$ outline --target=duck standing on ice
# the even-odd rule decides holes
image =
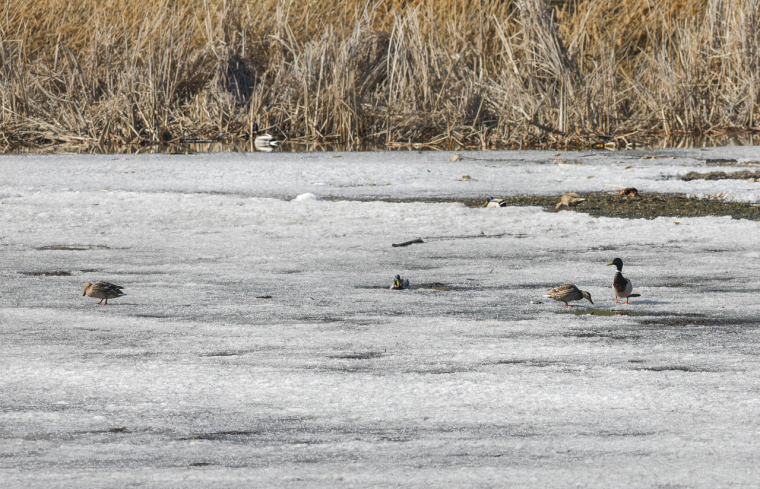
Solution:
[[[120,290],[124,287],[107,282],[98,281],[100,282],[93,283],[87,282],[85,285],[83,296],[87,295],[88,296],[102,299],[97,303],[100,304],[105,300],[103,305],[107,305],[107,300],[127,295]]]
[[[576,286],[572,284],[563,284],[548,291],[547,296],[548,297],[560,302],[564,302],[567,307],[574,307],[567,303],[571,301],[586,299],[593,305],[590,293],[581,290]]]
[[[616,303],[620,303],[618,297],[627,299],[623,304],[630,304],[630,297],[639,297],[641,294],[632,294],[632,284],[630,280],[625,278],[622,273],[623,263],[620,258],[616,258],[611,262],[606,265],[609,266],[614,265],[618,269],[614,277],[612,287],[614,291]]]

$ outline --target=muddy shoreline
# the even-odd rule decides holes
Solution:
[[[730,202],[717,199],[707,199],[692,197],[682,194],[658,193],[640,193],[634,197],[623,197],[616,193],[604,192],[579,193],[586,200],[578,204],[572,211],[586,213],[596,217],[614,217],[631,219],[665,217],[683,218],[687,217],[728,216],[737,219],[760,220],[760,206],[748,203]],[[538,206],[549,212],[561,212],[555,208],[560,200],[560,195],[548,196],[524,195],[525,196],[506,197],[502,199],[508,206]],[[473,207],[484,206],[485,199],[440,199],[366,199],[367,201],[376,200],[387,202],[428,202],[432,203],[457,202]],[[490,209],[498,213],[500,209]],[[562,211],[567,211],[563,206]]]

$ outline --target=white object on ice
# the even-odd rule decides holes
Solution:
[[[301,194],[295,197],[292,201],[319,201],[323,200],[311,193],[304,193],[306,194]]]

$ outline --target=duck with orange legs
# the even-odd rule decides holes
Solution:
[[[609,266],[614,265],[618,269],[614,277],[612,287],[615,294],[615,301],[619,304],[618,298],[623,298],[627,300],[622,304],[630,304],[630,297],[640,297],[640,294],[632,294],[632,284],[630,280],[625,278],[622,273],[623,264],[622,259],[616,258],[611,262],[606,265]]]

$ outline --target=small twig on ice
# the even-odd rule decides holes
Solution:
[[[416,243],[424,243],[424,241],[420,238],[418,238],[413,240],[391,245],[393,247],[401,247],[410,245]]]

